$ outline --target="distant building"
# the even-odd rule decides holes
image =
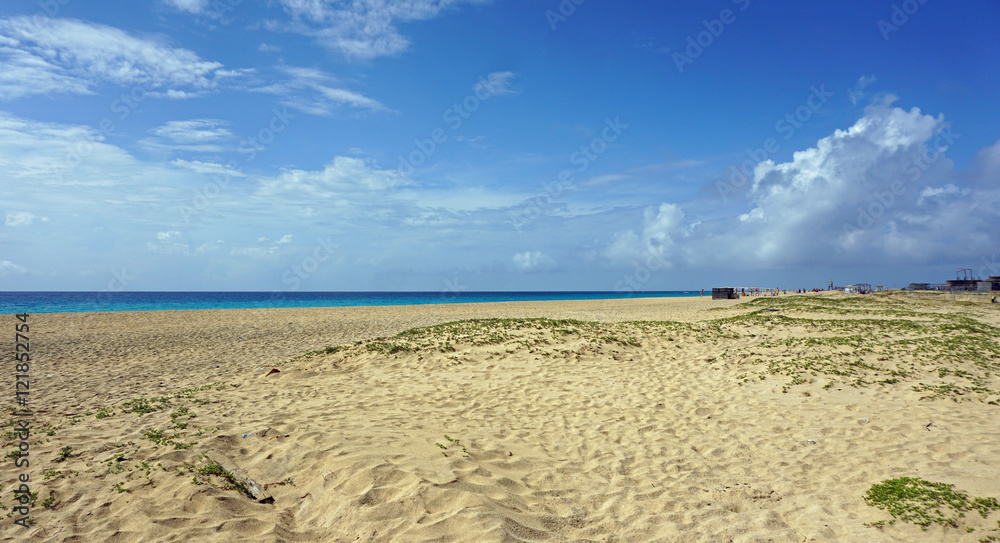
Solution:
[[[979,281],[972,279],[957,279],[953,280],[948,280],[946,290],[949,290],[953,292],[960,292],[977,291],[979,287]]]
[[[871,292],[871,285],[862,283],[860,284],[850,285],[844,286],[844,292],[852,294],[866,294]]]
[[[931,290],[931,283],[910,283],[906,290]]]
[[[723,299],[737,299],[738,295],[735,288],[728,287],[724,288],[712,288],[712,300]]]

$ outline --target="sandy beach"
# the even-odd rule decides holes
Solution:
[[[829,293],[713,301],[708,297],[337,308],[184,311],[31,315],[32,359],[30,467],[16,467],[10,454],[0,468],[3,540],[68,542],[267,541],[519,542],[552,541],[652,542],[869,541],[1000,541],[1000,511],[968,512],[952,525],[933,523],[925,530],[866,503],[866,491],[881,481],[905,476],[946,483],[971,497],[1000,498],[1000,311],[984,297],[894,293],[863,296]],[[33,502],[30,528],[14,525],[13,489],[22,473],[29,473]],[[259,503],[239,488],[243,475],[264,486],[273,503]],[[230,478],[214,469],[219,458],[240,469]],[[22,440],[8,432],[0,442],[6,455]]]

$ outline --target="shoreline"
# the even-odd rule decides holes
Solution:
[[[0,314],[22,312],[42,314],[65,313],[89,313],[149,311],[242,309],[308,309],[354,307],[376,307],[422,305],[445,305],[469,303],[486,303],[556,301],[623,300],[637,298],[688,298],[699,297],[698,291],[662,291],[637,294],[628,294],[599,291],[532,291],[528,292],[512,291],[493,291],[450,293],[434,292],[302,292],[280,293],[280,300],[286,300],[285,295],[295,295],[306,296],[317,295],[334,296],[323,300],[304,299],[308,303],[316,303],[320,305],[295,305],[283,306],[272,298],[275,293],[265,292],[225,292],[209,291],[201,292],[171,291],[165,292],[153,291],[119,292],[125,296],[142,295],[208,295],[208,299],[215,295],[266,295],[266,299],[238,302],[231,300],[218,300],[224,304],[248,304],[240,307],[195,307],[152,309],[117,309],[54,311],[45,311],[8,308]],[[24,295],[54,294],[106,296],[111,293],[86,291],[74,292],[26,291],[28,292],[0,292],[3,295]],[[522,294],[552,295],[557,297],[550,299],[519,299],[505,300],[487,298]],[[341,294],[354,301],[353,295],[368,296],[373,303],[351,303],[336,301]],[[170,302],[139,301],[139,305],[185,305],[193,302],[175,300]],[[97,303],[92,300],[88,303],[69,301],[63,302],[62,306],[91,305]],[[563,298],[562,295],[603,295],[598,297]],[[384,303],[383,299],[395,299],[401,303]],[[467,297],[470,301],[453,301],[460,297]],[[102,305],[114,305],[110,301],[105,301]],[[9,307],[17,303],[8,303]],[[335,305],[325,305],[330,302]]]

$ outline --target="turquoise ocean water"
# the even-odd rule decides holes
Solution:
[[[177,310],[250,308],[375,306],[519,301],[613,299],[644,297],[675,297],[698,296],[700,291],[662,291],[658,292],[391,292],[123,292],[0,292],[0,314],[114,311]]]

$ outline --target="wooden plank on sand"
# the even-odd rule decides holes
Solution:
[[[262,486],[251,478],[245,471],[240,468],[229,458],[217,450],[211,450],[205,455],[213,462],[219,465],[227,472],[231,475],[235,483],[243,484],[251,495],[260,503],[273,503],[274,499]]]

